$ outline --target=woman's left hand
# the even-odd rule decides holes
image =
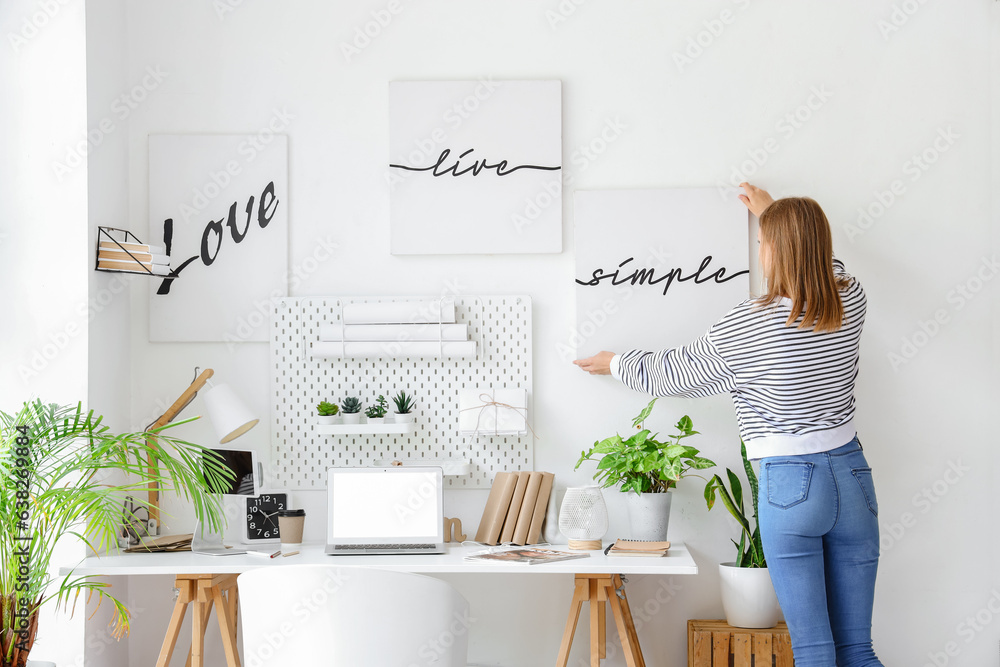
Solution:
[[[583,370],[593,375],[611,375],[610,364],[615,353],[607,351],[603,351],[595,355],[587,358],[575,360],[573,363],[578,366]]]

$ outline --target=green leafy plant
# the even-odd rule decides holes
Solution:
[[[396,412],[400,414],[406,414],[411,413],[416,404],[412,396],[408,395],[404,391],[400,390],[392,399],[396,409]]]
[[[619,485],[621,492],[650,493],[664,493],[675,487],[678,481],[695,470],[705,469],[716,465],[712,460],[698,456],[699,450],[693,447],[681,444],[681,440],[697,434],[689,417],[685,415],[676,424],[677,433],[660,442],[657,436],[641,426],[649,415],[657,399],[653,399],[633,420],[633,427],[639,431],[626,439],[616,435],[595,443],[591,450],[583,451],[574,469],[578,469],[584,461],[598,460],[598,468],[593,477],[605,488]]]
[[[360,412],[362,405],[360,400],[355,397],[346,397],[340,406],[345,414],[355,414]]]
[[[388,404],[387,401],[383,395],[379,395],[376,400],[375,404],[366,409],[365,413],[368,418],[383,418],[387,412],[388,408]]]
[[[333,416],[337,415],[339,411],[339,407],[335,404],[325,401],[321,401],[317,406],[317,411],[320,416]]]
[[[738,551],[736,567],[759,568],[767,567],[760,536],[759,526],[757,522],[758,508],[758,479],[747,456],[745,444],[741,442],[741,451],[744,469],[748,480],[753,510],[753,529],[745,513],[743,498],[743,487],[737,475],[727,467],[726,472],[732,490],[728,489],[719,475],[714,475],[707,483],[704,493],[709,511],[713,508],[717,496],[721,499],[723,504],[741,527],[741,535],[739,544],[732,540]]]
[[[144,433],[115,434],[92,412],[84,411],[81,405],[60,406],[35,400],[11,415],[0,411],[0,666],[21,667],[26,663],[37,628],[37,609],[50,603],[67,609],[83,593],[85,598],[95,594],[115,607],[114,633],[117,638],[128,633],[130,611],[107,591],[108,584],[87,576],[54,577],[49,570],[58,539],[80,539],[94,553],[115,550],[123,522],[137,523],[136,510],[124,511],[125,499],[134,495],[132,507],[149,511],[148,501],[141,500],[150,482],[157,482],[162,490],[172,490],[192,502],[197,518],[215,530],[221,530],[224,518],[221,496],[209,493],[209,488],[219,488],[232,481],[232,472],[201,446],[165,435],[163,431],[186,421]],[[28,613],[28,628],[23,628],[16,609]]]

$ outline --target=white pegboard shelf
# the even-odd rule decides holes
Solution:
[[[397,459],[393,460],[378,460],[373,463],[374,466],[385,467],[392,465],[413,466],[428,466],[441,467],[445,476],[462,476],[472,474],[474,467],[472,461],[463,459],[410,459],[402,460]]]
[[[462,436],[459,431],[459,394],[463,389],[522,388],[527,392],[526,410],[531,423],[532,381],[532,333],[531,298],[525,295],[475,296],[456,295],[448,300],[454,302],[456,322],[467,325],[469,340],[475,341],[477,356],[468,358],[392,357],[387,356],[315,358],[313,347],[320,342],[320,328],[341,325],[344,308],[354,304],[427,300],[427,297],[306,297],[273,299],[269,334],[271,379],[272,465],[275,484],[294,489],[325,489],[327,468],[338,466],[372,466],[378,461],[465,460],[471,462],[471,473],[446,478],[447,488],[489,488],[497,472],[533,469],[533,435]],[[315,405],[321,400],[337,402],[348,396],[358,397],[365,403],[402,389],[415,396],[418,415],[410,433],[323,433],[319,428],[332,429],[338,425],[319,426],[315,421]],[[427,324],[437,326],[438,320],[427,318]]]
[[[314,432],[325,435],[356,435],[365,434],[369,435],[380,434],[409,434],[413,432],[416,425],[412,423],[392,423],[372,424],[368,423],[350,424],[314,424]]]

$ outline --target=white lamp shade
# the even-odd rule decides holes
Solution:
[[[227,443],[242,435],[258,423],[259,419],[244,405],[227,384],[216,384],[207,391],[203,397],[210,419],[219,437],[219,442],[223,444]]]
[[[607,509],[600,486],[588,486],[586,487],[571,487],[567,489],[563,500],[559,517],[559,527],[564,536],[572,540],[598,540],[606,534],[609,525]]]

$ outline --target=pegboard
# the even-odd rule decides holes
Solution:
[[[532,423],[531,297],[515,296],[454,296],[456,322],[468,323],[470,339],[478,342],[476,358],[392,357],[338,358],[312,358],[311,347],[318,340],[320,325],[338,324],[345,304],[423,300],[436,300],[436,297],[310,297],[273,299],[270,332],[272,443],[272,472],[277,486],[298,489],[326,488],[326,469],[336,466],[368,466],[379,460],[465,458],[474,462],[471,475],[444,477],[450,488],[489,488],[496,472],[533,469],[533,437],[530,431],[526,436],[459,436],[459,391],[464,388],[524,388],[527,392],[528,423]],[[339,403],[347,396],[358,396],[369,406],[380,393],[388,399],[402,388],[416,397],[415,428],[410,435],[323,435],[316,432],[315,405],[323,400]]]

